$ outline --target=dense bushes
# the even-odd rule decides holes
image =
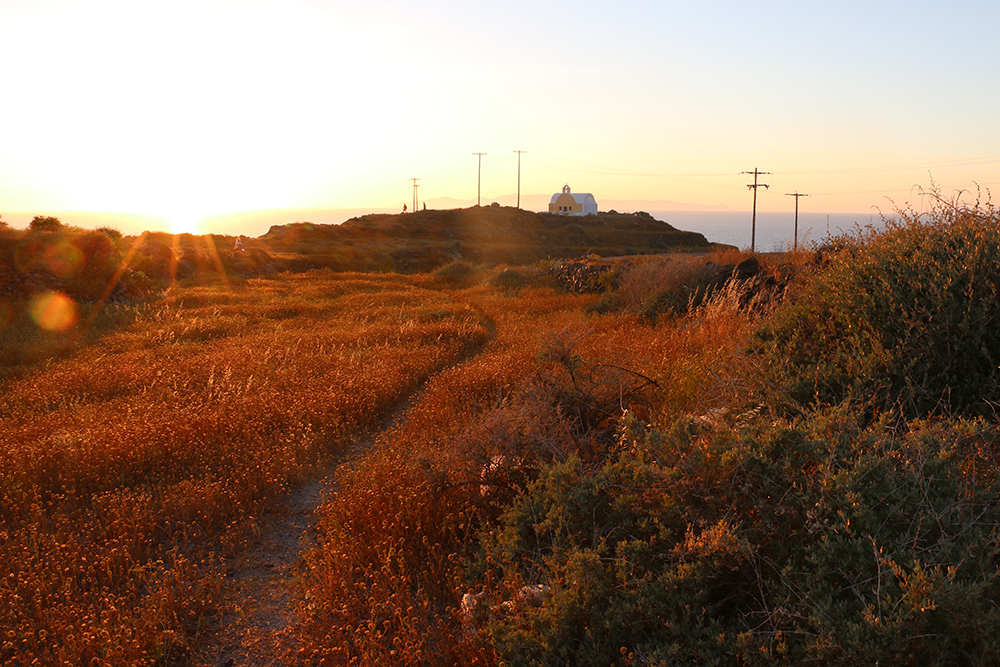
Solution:
[[[953,418],[954,412],[989,414],[997,392],[998,343],[995,296],[1000,279],[1000,234],[994,209],[941,204],[926,218],[905,214],[883,232],[847,239],[834,257],[818,252],[813,271],[803,276],[794,301],[765,318],[761,340],[744,370],[758,368],[758,389],[719,406],[703,405],[700,417],[683,416],[646,423],[625,419],[617,448],[590,462],[577,457],[548,464],[482,535],[482,553],[467,566],[482,592],[468,616],[476,638],[508,664],[770,665],[775,664],[983,664],[1000,650],[995,628],[1000,626],[1000,493],[997,425],[977,417]],[[691,311],[686,330],[710,314],[705,307]],[[674,374],[662,379],[664,398],[676,394]],[[700,383],[734,382],[702,373]]]
[[[528,278],[521,272],[513,268],[505,268],[489,279],[489,284],[504,294],[515,295],[529,283]]]
[[[760,256],[729,249],[715,251],[707,256],[679,254],[649,257],[633,257],[617,266],[613,272],[604,270],[612,279],[602,281],[604,289],[611,288],[590,308],[591,312],[601,314],[624,311],[638,314],[652,322],[660,320],[673,321],[695,312],[734,282],[740,283],[749,298],[755,294],[767,295],[767,300],[781,298],[789,279],[798,271],[797,265],[805,261],[805,253],[784,253]]]
[[[993,406],[1000,398],[1000,234],[1000,213],[990,205],[968,207],[941,202],[927,217],[904,213],[883,231],[840,240],[845,247],[830,259],[830,266],[806,285],[789,308],[778,316],[763,337],[770,355],[777,360],[792,394],[801,401],[837,402],[848,396],[871,401],[881,409],[897,409],[907,418],[929,413],[993,414]]]
[[[131,319],[129,303],[152,296],[164,288],[165,282],[126,266],[126,258],[136,256],[128,252],[128,246],[116,230],[105,228],[94,231],[65,226],[55,218],[36,218],[27,232],[0,227],[0,378],[16,370],[64,355],[79,345]]]
[[[486,536],[479,564],[482,581],[493,582],[476,616],[481,640],[489,642],[509,664],[611,665],[619,661],[640,664],[933,664],[978,663],[1000,649],[993,631],[1000,620],[994,601],[1000,593],[1000,492],[993,453],[1000,431],[981,422],[962,422],[948,426],[917,425],[905,435],[894,436],[879,425],[862,430],[847,410],[833,410],[775,423],[766,420],[705,430],[689,420],[659,430],[628,421],[617,453],[595,470],[574,460],[546,469]],[[542,602],[534,605],[517,604],[525,585],[542,586]]]
[[[0,290],[10,299],[26,298],[39,291],[58,290],[77,300],[95,300],[107,295],[114,286],[114,279],[124,254],[119,239],[104,231],[92,231],[63,227],[56,218],[45,218],[41,224],[33,224],[30,231],[18,234],[8,231],[0,236]]]

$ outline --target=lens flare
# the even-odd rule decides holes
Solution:
[[[44,254],[44,262],[51,272],[61,277],[66,277],[77,273],[82,267],[84,263],[84,256],[80,249],[70,243],[63,241],[47,248]]]
[[[77,306],[74,300],[62,292],[47,292],[35,297],[32,301],[30,308],[31,316],[41,328],[52,331],[64,331],[72,327],[78,322],[79,314]]]

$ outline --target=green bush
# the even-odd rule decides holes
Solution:
[[[29,230],[40,232],[57,232],[63,229],[63,225],[58,218],[50,216],[35,216],[29,224]]]
[[[454,287],[462,287],[467,286],[471,283],[478,270],[470,263],[462,260],[458,260],[449,263],[433,271],[433,276],[446,285]]]
[[[26,234],[7,234],[0,236],[0,260],[6,269],[0,272],[0,288],[13,300],[22,300],[44,291],[59,291],[78,301],[93,301],[107,295],[118,272],[124,255],[120,242],[103,232],[62,226],[48,221],[35,226]],[[50,221],[56,219],[37,219]]]
[[[490,285],[501,292],[509,294],[515,294],[528,285],[529,281],[525,275],[513,268],[505,268],[490,279]]]
[[[121,241],[123,237],[122,233],[118,229],[107,226],[102,226],[95,230],[104,234],[110,238],[115,241]]]
[[[983,423],[915,424],[904,434],[896,437],[881,424],[856,432],[838,415],[822,414],[796,424],[763,428],[758,445],[743,465],[754,490],[735,496],[747,540],[754,546],[760,569],[760,606],[746,615],[739,648],[749,662],[771,665],[776,657],[789,664],[913,664],[928,665],[983,664],[997,654],[1000,613],[993,602],[1000,591],[996,562],[1000,552],[1000,489],[991,452],[1000,431]]]
[[[855,411],[840,407],[789,420],[754,419],[738,428],[707,427],[687,418],[664,430],[629,422],[622,434],[619,452],[599,467],[588,468],[575,459],[548,468],[508,510],[499,525],[484,536],[480,567],[489,597],[476,618],[482,638],[495,647],[501,660],[512,665],[570,664],[577,665],[648,664],[748,665],[983,664],[998,654],[1000,613],[994,602],[1000,595],[1000,488],[992,452],[1000,438],[998,427],[977,421],[915,425],[903,435],[894,435],[882,423],[863,428]],[[537,604],[525,604],[517,595],[528,584],[545,591]]]
[[[68,279],[67,292],[78,299],[87,300],[94,300],[109,294],[123,256],[121,249],[112,237],[101,231],[87,231],[71,237],[70,242],[79,254],[80,263]]]
[[[931,414],[993,414],[992,405],[1000,400],[1000,214],[991,205],[967,207],[942,202],[927,216],[903,213],[898,220],[888,222],[885,231],[841,240],[844,246],[821,274],[815,277],[762,335],[765,349],[782,373],[793,396],[803,401],[838,402],[849,396],[870,401],[879,409],[894,409],[909,417]]]

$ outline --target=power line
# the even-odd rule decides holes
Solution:
[[[752,224],[751,247],[751,253],[753,253],[755,248],[755,224],[756,212],[757,190],[760,187],[770,188],[768,184],[758,184],[758,176],[761,175],[770,174],[770,172],[761,172],[755,167],[754,172],[745,171],[740,174],[754,174],[754,183],[746,186],[754,191],[753,202]]]
[[[945,168],[968,166],[978,166],[1000,162],[1000,156],[986,156],[982,157],[957,159],[933,162],[902,164],[890,166],[874,166],[828,170],[824,171],[791,171],[782,173],[798,175],[821,175],[844,174],[853,174],[879,172],[902,171],[924,168],[932,168],[936,167]]]
[[[520,180],[521,168],[521,154],[525,153],[528,151],[518,150],[512,151],[518,154],[518,161],[517,184],[517,208],[520,208],[520,186],[521,178]]]
[[[661,178],[674,179],[717,177],[727,176],[727,173],[691,172],[659,173],[637,172],[610,166],[578,161],[568,161],[561,157],[536,154],[536,160],[533,164],[545,168],[605,175]],[[979,166],[1000,162],[1000,154],[967,158],[878,166],[845,167],[840,169],[780,171],[783,175],[841,175],[880,172],[902,171],[923,168],[951,168],[967,166]],[[546,161],[555,161],[554,165]],[[537,162],[537,158],[541,158],[541,162]]]
[[[484,152],[478,153],[476,152],[471,153],[478,156],[479,160],[478,172],[477,189],[477,207],[480,206],[481,192],[481,160],[482,156],[487,154]]]
[[[794,193],[786,193],[786,196],[791,196],[795,197],[795,206],[793,250],[797,250],[797,238],[798,220],[799,198],[805,196],[810,196],[809,194],[805,194],[796,192]]]

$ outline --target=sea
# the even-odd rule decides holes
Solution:
[[[757,212],[754,232],[752,212],[746,211],[649,211],[650,215],[680,230],[699,232],[711,242],[726,244],[742,249],[750,249],[752,236],[754,249],[759,252],[781,252],[796,247],[796,229],[794,212]],[[852,234],[869,228],[880,229],[884,228],[884,220],[877,214],[821,213],[799,211],[797,246],[804,248],[822,244],[827,238],[844,234]]]
[[[255,237],[266,233],[271,225],[281,225],[296,221],[308,221],[320,224],[338,224],[352,217],[374,212],[391,212],[386,210],[354,209],[282,209],[245,212],[207,218],[201,232]],[[702,233],[709,241],[749,249],[751,245],[752,214],[748,211],[703,211],[649,210],[650,215],[680,230]],[[872,227],[879,229],[885,224],[877,214],[821,213],[799,211],[797,244],[806,248],[813,244],[820,244],[829,237]],[[758,211],[756,217],[756,229],[753,240],[754,248],[761,252],[784,251],[796,245],[794,212],[784,211],[780,212]],[[90,228],[105,226],[114,227],[126,235],[164,228],[163,222],[140,216],[110,213],[48,212],[67,224]],[[4,213],[4,220],[16,228],[26,228],[35,213]]]
[[[702,233],[709,241],[749,249],[751,245],[752,215],[750,211],[711,211],[647,210],[650,215],[680,230]],[[262,235],[273,225],[287,224],[292,221],[307,221],[323,224],[338,224],[352,217],[374,212],[385,213],[398,211],[357,209],[287,209],[283,210],[248,212],[231,216],[220,216],[211,221],[212,232],[255,236]],[[827,238],[869,227],[882,228],[883,222],[877,214],[825,213],[799,211],[798,223],[798,245],[807,248],[812,244],[820,244]],[[795,246],[795,222],[794,211],[769,212],[757,211],[754,249],[761,252],[784,251]]]

